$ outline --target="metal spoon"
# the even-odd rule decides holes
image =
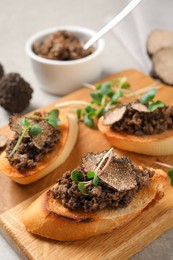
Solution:
[[[105,26],[94,35],[91,39],[86,42],[84,46],[83,45],[84,50],[86,50],[94,43],[106,33],[116,25],[132,11],[141,1],[142,0],[133,0],[117,15]]]

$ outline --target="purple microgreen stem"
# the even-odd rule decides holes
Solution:
[[[97,167],[94,172],[97,174],[100,169],[100,168],[104,162],[107,157],[111,154],[112,154],[112,152],[113,148],[111,148],[104,156]]]
[[[159,165],[165,167],[172,169],[173,167],[173,165],[172,165],[165,163],[157,161],[154,162],[154,163]]]
[[[103,168],[101,169],[97,175],[98,175],[98,176],[102,174],[102,171],[103,173],[108,166],[113,156],[113,154],[112,149],[110,153],[107,161]]]

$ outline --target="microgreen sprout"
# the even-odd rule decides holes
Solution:
[[[48,114],[48,116],[43,117],[45,116],[31,115],[27,116],[28,118],[33,119],[45,120],[51,125],[54,127],[56,127],[60,125],[61,123],[61,121],[59,117],[59,110],[55,109],[51,110]]]
[[[112,153],[113,148],[111,148],[103,157],[102,159],[94,171],[88,171],[86,175],[89,180],[88,181],[84,181],[84,178],[81,172],[77,170],[73,170],[71,173],[71,179],[78,184],[78,190],[84,195],[88,195],[88,192],[87,187],[92,184],[95,186],[97,186],[99,182],[99,175],[106,169],[110,162],[113,155],[113,151]],[[108,158],[105,164],[102,169],[101,167],[105,161],[106,159],[107,158]]]
[[[113,82],[108,82],[101,84],[97,84],[94,88],[95,92],[91,93],[90,92],[91,99],[92,98],[91,102],[83,109],[77,109],[77,116],[79,120],[83,121],[85,125],[91,128],[94,128],[95,124],[95,120],[99,118],[107,111],[111,108],[117,106],[119,103],[119,99],[123,97],[125,93],[130,86],[125,77],[122,77],[117,79]]]
[[[157,89],[155,88],[153,88],[146,93],[140,98],[140,102],[145,105],[146,105],[148,104],[148,108],[151,112],[157,109],[158,108],[164,107],[165,104],[163,104],[165,103],[159,100],[158,101],[154,101],[155,95],[156,97]]]
[[[42,128],[37,124],[30,126],[29,131],[30,135],[34,137],[35,136],[36,136],[42,132]]]
[[[84,181],[82,180],[84,179],[82,173],[80,171],[74,170],[71,172],[71,177],[74,182]]]
[[[8,156],[9,158],[14,154],[21,143],[23,139],[26,135],[28,133],[33,137],[37,136],[37,135],[41,134],[42,130],[41,126],[38,124],[36,124],[32,125],[28,119],[34,119],[45,120],[51,125],[54,127],[56,127],[61,124],[61,122],[58,116],[59,116],[59,111],[56,109],[54,109],[50,111],[47,117],[43,117],[35,115],[28,116],[23,118],[21,122],[22,128],[23,126],[23,130],[16,144],[11,152]]]
[[[53,109],[53,111],[52,109],[48,115],[48,119],[47,119],[49,124],[53,126],[54,127],[56,127],[60,125],[61,123],[61,121],[59,117],[59,111],[57,109]]]
[[[172,169],[167,172],[167,173],[170,179],[170,183],[173,187],[173,169]]]

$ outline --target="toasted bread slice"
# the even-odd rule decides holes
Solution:
[[[124,132],[113,131],[110,127],[110,126],[103,125],[103,117],[101,117],[98,123],[98,127],[99,129],[106,138],[111,145],[120,149],[137,153],[149,155],[156,155],[160,156],[173,154],[173,130],[168,130],[161,134],[149,135],[138,136],[127,134]]]
[[[63,207],[60,201],[53,199],[52,195],[51,190],[42,194],[37,200],[35,200],[25,212],[23,221],[27,231],[31,232],[38,235],[57,240],[64,241],[68,241],[85,239],[102,234],[110,232],[114,229],[119,227],[130,221],[140,214],[151,202],[152,204],[162,198],[163,194],[163,189],[164,183],[167,177],[165,173],[161,170],[154,170],[155,172],[154,176],[151,181],[149,186],[144,188],[137,193],[130,204],[127,207],[115,210],[113,209],[105,209],[101,211],[94,213],[87,213],[80,211],[71,211],[67,208]]]
[[[12,180],[21,184],[28,184],[36,181],[42,178],[48,174],[59,166],[66,160],[73,148],[77,139],[78,131],[78,125],[76,117],[71,115],[67,115],[61,112],[60,115],[61,122],[62,122],[60,126],[58,127],[61,132],[60,137],[60,142],[58,143],[53,151],[44,156],[42,160],[38,162],[36,167],[32,169],[28,169],[22,172],[22,173],[17,170],[16,168],[11,165],[6,157],[6,152],[4,151],[0,156],[0,173],[5,175],[11,178]]]

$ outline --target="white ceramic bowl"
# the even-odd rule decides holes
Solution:
[[[83,40],[87,40],[92,37],[95,33],[94,31],[83,27],[75,26],[57,26],[59,27],[50,28],[37,33],[30,37],[27,42],[25,48],[26,52],[30,58],[33,69],[42,89],[48,92],[59,95],[64,95],[73,91],[81,87],[82,83],[91,82],[98,80],[101,74],[102,70],[102,55],[104,47],[104,42],[101,38],[95,45],[96,50],[88,56],[80,59],[68,61],[64,61],[52,60],[40,57],[33,52],[32,48],[33,42],[39,41],[43,39],[49,35],[59,30],[65,30],[74,33],[78,38]]]

